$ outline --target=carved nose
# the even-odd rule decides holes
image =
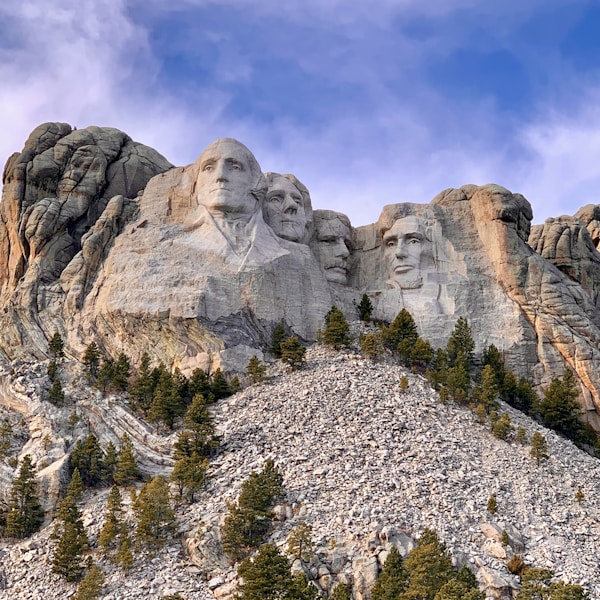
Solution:
[[[286,195],[284,199],[284,204],[283,209],[286,214],[296,215],[298,208],[298,203],[292,198]]]
[[[221,162],[219,162],[216,167],[215,171],[216,179],[217,182],[224,182],[228,181],[226,174],[225,164]]]
[[[337,245],[336,252],[336,256],[341,257],[348,257],[350,253],[343,239],[339,239]]]
[[[396,249],[395,256],[398,258],[405,258],[407,255],[405,246],[402,242],[398,242],[397,248]]]

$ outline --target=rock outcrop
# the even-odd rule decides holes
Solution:
[[[404,306],[413,314],[422,336],[443,347],[459,317],[468,317],[479,353],[492,342],[502,351],[508,367],[543,388],[569,366],[575,373],[581,390],[580,401],[589,423],[600,430],[600,254],[595,248],[600,230],[597,207],[584,207],[576,217],[551,220],[530,232],[533,211],[525,198],[496,185],[468,186],[443,191],[428,204],[397,203],[384,207],[377,223],[354,229],[345,214],[313,209],[308,189],[292,175],[263,174],[253,154],[239,142],[226,138],[211,143],[194,164],[176,169],[154,151],[136,143],[117,130],[93,127],[78,131],[59,123],[42,125],[33,132],[22,153],[13,155],[6,165],[0,217],[0,309],[0,349],[8,359],[26,355],[43,357],[54,329],[63,334],[69,354],[79,358],[92,338],[112,357],[123,351],[137,361],[143,352],[187,373],[196,367],[243,371],[251,355],[267,351],[274,326],[282,321],[287,331],[306,341],[313,341],[327,311],[335,303],[351,318],[356,314],[354,305],[365,292],[371,297],[377,318],[391,321]]]

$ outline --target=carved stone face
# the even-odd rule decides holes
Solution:
[[[388,274],[388,282],[391,286],[406,289],[413,289],[421,287],[423,283],[421,271],[421,266],[424,253],[431,251],[431,242],[427,239],[425,225],[419,217],[413,216],[407,216],[395,221],[392,227],[383,234],[384,252]]]
[[[352,232],[350,227],[344,223],[341,219],[336,217],[332,219],[315,218],[316,238],[316,242],[315,249],[318,260],[324,270],[326,279],[331,282],[346,285],[348,276],[349,260],[350,253],[352,246]]]
[[[266,222],[272,228],[276,235],[284,239],[296,242],[301,241],[305,234],[307,219],[301,194],[296,186],[284,176],[279,175],[275,177],[268,189],[265,202],[263,206],[263,215]]]
[[[212,143],[207,147],[198,160],[199,169],[196,184],[196,191],[198,202],[203,205],[212,213],[235,216],[242,215],[250,215],[256,212],[258,205],[258,201],[251,193],[252,189],[256,182],[256,172],[258,164],[247,148],[235,140],[224,138]]]

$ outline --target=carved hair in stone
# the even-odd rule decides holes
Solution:
[[[228,220],[246,219],[246,221],[259,211],[266,192],[266,183],[257,160],[247,147],[233,138],[220,138],[212,143],[205,149],[196,162],[197,175],[193,192],[198,204],[204,206],[213,217]]]
[[[315,232],[311,244],[316,257],[324,271],[326,279],[330,282],[339,284],[347,285],[350,265],[349,260],[354,243],[352,227],[347,216],[338,212],[326,210],[316,210],[313,214]]]
[[[262,210],[265,221],[273,230],[277,236],[293,242],[306,243],[310,235],[313,218],[311,199],[307,188],[292,174],[281,174],[269,172],[264,174],[268,187]]]

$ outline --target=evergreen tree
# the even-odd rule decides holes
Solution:
[[[182,415],[185,409],[175,381],[171,373],[163,369],[154,391],[152,403],[148,412],[148,420],[152,422],[163,422],[172,430],[176,418]]]
[[[113,376],[114,372],[114,362],[111,358],[107,358],[103,360],[103,361],[98,372],[97,377],[97,382],[99,389],[103,392],[105,392],[112,381]]]
[[[482,363],[483,367],[490,366],[495,376],[495,381],[496,387],[499,391],[503,389],[504,379],[506,372],[504,365],[504,361],[501,353],[495,345],[492,344],[483,350],[483,358]]]
[[[259,546],[267,532],[271,522],[272,516],[270,509],[275,499],[283,495],[282,477],[272,460],[268,460],[260,473],[253,472],[242,485],[242,489],[237,504],[228,504],[229,513],[226,518],[221,532],[224,551],[236,560],[244,556],[248,548]]]
[[[77,504],[76,499],[72,494],[67,493],[66,497],[62,500],[57,509],[55,525],[52,538],[57,540],[52,559],[52,571],[62,576],[68,581],[75,581],[81,578],[84,568],[82,556],[88,545],[88,540]]]
[[[325,317],[325,326],[322,335],[323,343],[337,349],[349,346],[352,341],[349,325],[342,311],[333,305]]]
[[[103,452],[97,438],[91,432],[83,443],[79,438],[76,443],[70,458],[70,466],[72,470],[77,469],[85,486],[90,487],[94,486],[102,482],[104,474],[104,460]]]
[[[100,596],[101,591],[104,584],[104,576],[100,568],[95,564],[93,564],[86,575],[79,585],[74,600],[97,600]]]
[[[87,369],[88,377],[96,377],[99,367],[101,355],[100,351],[96,343],[93,340],[87,347],[83,356],[83,363]]]
[[[370,322],[373,310],[373,306],[369,297],[366,293],[362,295],[360,303],[357,306],[357,308],[360,320],[366,322]]]
[[[150,361],[150,357],[145,351],[141,358],[140,364],[137,373],[130,386],[129,391],[129,397],[135,409],[141,409],[145,414],[149,409],[152,401],[154,390],[154,382],[151,376]]]
[[[115,546],[115,545],[123,524],[121,520],[122,510],[122,498],[119,490],[117,486],[113,485],[110,491],[107,501],[107,505],[104,523],[98,538],[98,543],[105,553]]]
[[[133,449],[133,444],[126,432],[121,438],[121,445],[117,455],[115,470],[113,478],[116,484],[125,486],[131,484],[139,479],[140,475]]]
[[[22,460],[17,477],[13,481],[10,494],[6,519],[5,536],[24,539],[39,530],[44,520],[44,513],[39,500],[37,482],[35,478],[35,470],[30,455],[25,455]]]
[[[487,506],[487,510],[491,515],[495,515],[497,512],[497,501],[494,495],[490,495],[488,499]]]
[[[515,600],[589,600],[589,595],[581,586],[562,582],[550,582],[553,576],[553,572],[547,569],[531,568],[525,568],[521,575],[522,587]]]
[[[178,487],[179,497],[182,498],[185,491],[188,502],[193,502],[195,493],[202,487],[206,480],[206,474],[208,467],[208,461],[195,453],[190,456],[183,456],[176,461],[170,477],[171,482],[175,483]]]
[[[453,366],[448,369],[446,377],[446,382],[449,394],[456,403],[466,403],[469,393],[471,382],[468,370],[468,362],[462,352],[459,352],[454,361]]]
[[[451,579],[440,588],[439,592],[435,595],[434,600],[485,600],[485,595],[476,589],[470,588],[460,581]]]
[[[290,567],[287,559],[282,555],[274,544],[264,544],[253,559],[244,559],[238,569],[238,574],[242,579],[236,595],[236,600],[280,600],[288,598],[293,586],[293,582],[290,572]]]
[[[417,542],[416,546],[404,561],[404,567],[408,574],[409,585],[404,593],[406,598],[426,600],[433,600],[435,596],[440,590],[453,576],[452,562],[449,553],[434,531],[426,529]]]
[[[343,583],[338,583],[333,590],[330,597],[330,600],[352,600],[351,594],[351,590],[349,586]]]
[[[256,355],[253,355],[248,363],[246,368],[246,372],[252,383],[261,383],[265,378],[267,368],[265,364],[260,361]]]
[[[134,559],[131,547],[131,539],[127,530],[126,524],[122,522],[119,538],[119,545],[117,554],[115,560],[116,563],[121,565],[124,570],[127,571],[134,565]]]
[[[189,390],[192,398],[196,395],[200,394],[208,404],[212,403],[214,401],[214,397],[211,392],[210,380],[208,375],[204,370],[197,368],[192,373],[189,383]]]
[[[13,429],[10,423],[6,418],[0,424],[0,461],[4,458],[10,449],[12,445],[13,435]]]
[[[49,342],[48,347],[50,354],[53,356],[55,360],[64,357],[64,342],[57,330],[55,332]]]
[[[309,582],[304,572],[299,572],[293,577],[290,592],[287,594],[286,599],[293,600],[320,600],[321,597],[316,587]]]
[[[567,368],[562,379],[555,378],[544,392],[544,397],[539,406],[539,411],[545,426],[554,430],[574,441],[581,441],[585,436],[585,428],[581,420],[581,410],[577,400],[579,393],[573,372]]]
[[[128,388],[130,372],[130,360],[122,351],[113,366],[112,379],[114,386],[119,390],[125,391]]]
[[[175,516],[170,504],[168,484],[163,477],[157,476],[143,486],[133,504],[134,511],[137,517],[136,536],[136,545],[142,545],[159,546],[163,545],[170,535],[174,532]]]
[[[536,461],[538,466],[542,460],[546,460],[549,459],[547,442],[545,436],[535,431],[531,439],[531,447],[530,454]]]
[[[400,554],[396,548],[392,546],[388,554],[381,573],[378,578],[376,583],[372,590],[372,600],[397,600],[406,589],[408,582],[408,574],[403,565],[403,560]]]
[[[220,368],[218,369],[212,374],[211,379],[210,390],[216,400],[222,399],[231,395],[231,390],[228,382]]]
[[[494,436],[499,439],[506,440],[514,430],[514,426],[512,425],[510,417],[507,413],[503,413],[494,425],[492,431]]]
[[[213,421],[203,397],[201,394],[196,394],[187,410],[183,423],[185,429],[179,434],[177,442],[174,444],[176,460],[185,457],[191,458],[194,454],[200,457],[211,457],[215,455],[218,449],[221,440],[215,434]]]
[[[314,543],[312,540],[312,527],[302,520],[290,533],[288,538],[287,553],[294,559],[298,559],[306,561],[309,561],[314,551]]]
[[[283,341],[287,338],[286,334],[285,329],[282,322],[278,322],[275,326],[273,330],[270,350],[275,358],[281,358],[281,345]]]
[[[369,358],[375,362],[383,352],[383,346],[380,334],[378,333],[361,334],[359,336],[359,344],[362,352]]]
[[[446,384],[448,372],[448,362],[446,353],[443,349],[439,348],[434,352],[431,368],[426,371],[426,376],[431,384],[436,390],[440,390],[442,386]]]
[[[460,317],[456,323],[452,333],[448,341],[446,349],[450,366],[453,366],[461,353],[464,361],[465,359],[465,368],[470,371],[473,361],[473,353],[475,345],[468,322],[464,317]]]
[[[84,485],[78,469],[74,468],[70,481],[67,488],[67,494],[72,496],[76,502],[80,501],[82,497],[84,489]]]
[[[112,441],[109,441],[104,451],[102,481],[109,485],[114,485],[114,475],[115,475],[118,458],[118,452]]]
[[[485,406],[488,413],[498,408],[497,398],[500,391],[497,382],[497,375],[490,364],[484,366],[481,375],[481,384],[479,396],[479,401]]]
[[[299,370],[304,362],[305,359],[306,349],[300,342],[296,336],[291,336],[281,343],[281,360],[293,370]]]
[[[56,360],[51,360],[48,365],[47,370],[47,374],[50,381],[50,382],[55,383],[53,382],[57,379],[58,371],[58,366]]]
[[[420,337],[419,336],[410,350],[409,358],[411,365],[415,366],[422,372],[432,360],[434,355],[433,349],[430,343]]]
[[[387,327],[382,328],[381,333],[382,339],[384,346],[394,353],[412,347],[419,337],[416,325],[412,316],[409,311],[404,308],[397,315],[392,323]]]
[[[60,380],[56,377],[53,381],[49,394],[48,398],[51,403],[56,406],[61,406],[64,402],[64,394]]]
[[[234,394],[238,392],[241,388],[241,383],[238,376],[236,375],[231,379],[230,386],[230,390],[232,394]]]

